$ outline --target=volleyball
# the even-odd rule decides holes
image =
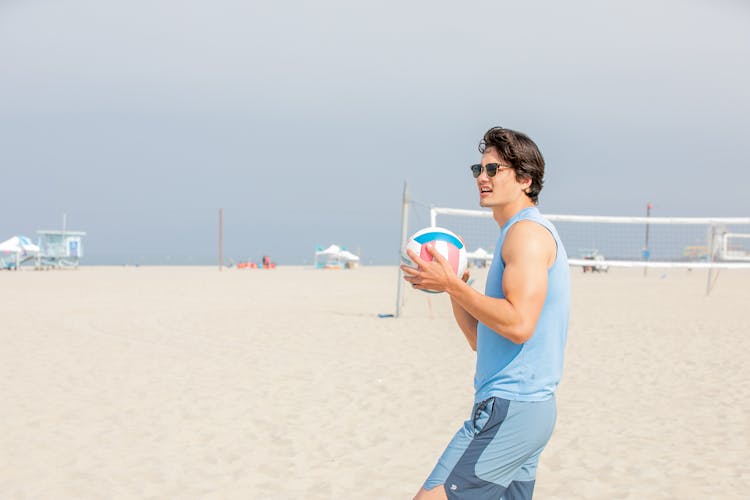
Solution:
[[[439,227],[429,227],[420,230],[413,234],[408,240],[406,248],[413,251],[423,260],[428,262],[433,260],[433,256],[429,252],[427,248],[432,247],[436,249],[448,262],[457,276],[462,277],[467,267],[467,258],[465,246],[459,237],[454,233],[447,229]],[[411,267],[417,267],[404,251],[402,257],[402,261],[407,265]],[[426,290],[435,293],[433,290]]]

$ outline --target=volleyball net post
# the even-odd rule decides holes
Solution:
[[[408,226],[409,204],[409,196],[408,183],[404,182],[402,198],[401,229],[401,236],[399,250],[399,263],[400,265],[400,257],[406,245]],[[403,272],[399,264],[397,277],[397,290],[395,316],[396,318],[400,317],[402,304],[403,282]]]

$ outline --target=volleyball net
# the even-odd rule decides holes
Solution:
[[[597,266],[618,267],[750,268],[750,218],[729,217],[643,217],[542,214],[555,225],[567,251],[570,265],[588,267],[595,261]],[[429,225],[445,227],[462,236],[470,253],[481,249],[492,255],[499,233],[499,229],[490,211],[434,207],[429,207]]]
[[[750,269],[750,217],[704,217],[596,216],[549,214],[543,216],[553,222],[567,251],[569,265],[581,267],[584,272],[605,272],[611,268],[644,268],[644,274],[648,268],[708,269],[706,291],[709,295],[719,269]],[[408,235],[428,226],[436,226],[448,229],[461,236],[466,246],[469,265],[485,266],[491,263],[500,231],[490,210],[463,209],[432,206],[412,199],[405,184],[403,198],[400,254],[404,253]],[[396,317],[400,316],[402,301],[402,274],[399,270]]]

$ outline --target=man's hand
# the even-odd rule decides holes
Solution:
[[[407,254],[412,261],[419,267],[415,268],[404,265],[401,266],[406,281],[412,284],[412,287],[421,290],[428,290],[441,292],[446,291],[457,283],[458,279],[448,261],[431,245],[426,245],[427,251],[432,255],[433,260],[429,262],[422,259],[412,250],[407,249]],[[462,278],[465,283],[468,280],[469,274],[467,270]]]

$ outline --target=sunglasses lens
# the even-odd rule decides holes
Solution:
[[[490,163],[486,165],[487,174],[489,177],[493,177],[497,174],[498,168],[498,164],[496,163]]]
[[[483,167],[479,164],[475,164],[470,167],[474,178],[478,178],[481,173]]]

